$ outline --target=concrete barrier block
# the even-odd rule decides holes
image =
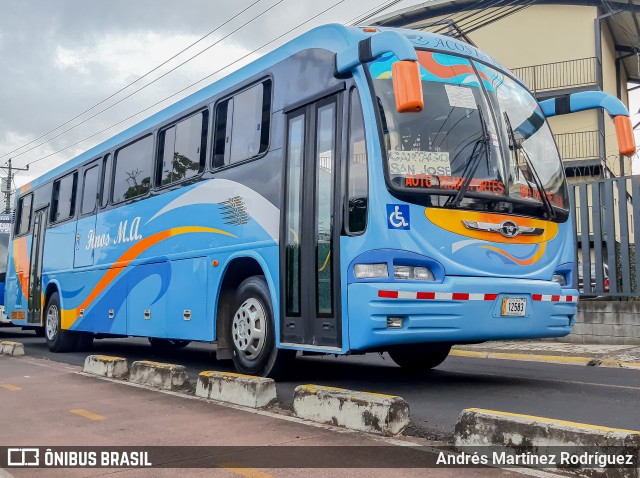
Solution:
[[[294,392],[293,411],[298,417],[322,423],[335,425],[357,430],[389,436],[399,434],[409,423],[409,406],[401,397],[313,385],[299,385]]]
[[[128,375],[129,371],[128,362],[126,358],[101,355],[90,355],[86,357],[83,369],[84,373],[111,378],[122,379]]]
[[[196,387],[196,396],[217,400],[253,408],[264,408],[277,402],[276,388],[275,381],[272,379],[228,372],[208,371],[203,371],[199,375]]]
[[[566,421],[548,418],[472,408],[463,410],[455,426],[454,443],[456,447],[496,447],[500,450],[508,450],[514,454],[522,453],[526,450],[536,450],[540,453],[558,453],[558,450],[570,451],[574,455],[608,449],[610,453],[619,453],[623,454],[640,446],[640,432]],[[634,469],[617,468],[597,469],[589,466],[587,472],[579,466],[563,466],[560,462],[555,465],[564,472],[584,476],[596,477],[603,476],[637,476]]]
[[[4,355],[13,356],[25,356],[24,347],[22,343],[10,341],[2,341],[0,344],[0,354]]]
[[[189,383],[189,379],[185,366],[149,361],[134,361],[131,367],[129,377],[129,381],[145,385],[149,385],[155,387],[167,390],[175,390],[183,388]]]

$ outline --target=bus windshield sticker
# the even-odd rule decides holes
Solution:
[[[414,151],[404,151],[390,150],[388,153],[389,173],[392,175],[443,175],[447,176],[451,175],[451,167],[448,152]]]
[[[429,188],[453,190],[459,190],[465,182],[465,178],[457,176],[441,175],[407,175],[404,179],[404,186],[412,188]],[[468,187],[468,191],[482,192],[486,192],[499,195],[504,195],[506,190],[503,182],[499,180],[487,179],[472,179]]]
[[[445,84],[444,87],[451,107],[457,107],[471,109],[477,109],[477,104],[475,98],[471,89],[467,87],[456,86],[456,85]]]

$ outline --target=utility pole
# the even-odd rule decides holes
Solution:
[[[12,188],[13,178],[17,172],[22,171],[28,171],[29,169],[28,165],[24,168],[12,168],[12,159],[10,158],[7,163],[7,166],[2,166],[1,168],[6,170],[7,172],[5,189],[3,191],[5,195],[5,213],[11,213],[11,204]]]

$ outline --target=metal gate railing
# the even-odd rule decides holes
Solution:
[[[573,278],[573,285],[585,296],[602,296],[623,297],[640,296],[640,269],[638,262],[640,255],[636,255],[636,251],[640,251],[640,235],[635,235],[635,225],[640,219],[640,176],[627,176],[616,178],[596,180],[590,182],[570,185],[570,192],[575,222],[575,235],[577,272]]]

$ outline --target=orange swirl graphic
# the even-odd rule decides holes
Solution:
[[[141,240],[133,245],[118,258],[107,271],[81,305],[74,309],[63,310],[62,319],[62,328],[67,329],[71,327],[78,317],[77,313],[78,309],[86,309],[128,265],[142,253],[154,245],[168,238],[188,233],[212,233],[224,235],[235,238],[236,236],[228,232],[219,229],[199,226],[183,226],[159,232]]]
[[[540,259],[544,253],[546,248],[546,243],[542,243],[537,251],[531,258],[527,259],[519,259],[513,256],[507,252],[494,246],[480,246],[480,248],[488,249],[496,252],[506,257],[514,262],[519,265],[523,266],[528,265],[532,265]]]

